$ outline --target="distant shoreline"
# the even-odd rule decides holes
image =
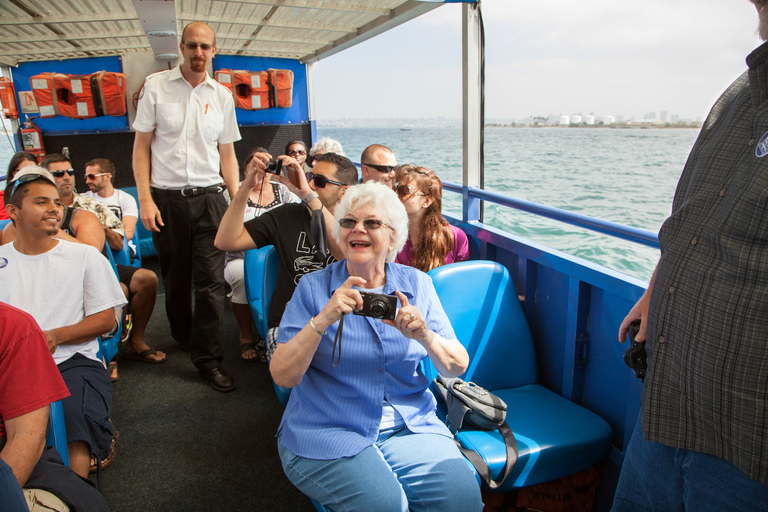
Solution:
[[[697,129],[701,129],[701,123],[678,123],[674,124],[668,123],[663,125],[651,123],[615,123],[608,125],[601,124],[589,125],[582,124],[560,125],[513,124],[494,124],[485,124],[485,128],[575,128],[598,129]]]

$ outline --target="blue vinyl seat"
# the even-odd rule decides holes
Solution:
[[[7,224],[11,223],[11,220],[9,219],[2,219],[4,220],[0,220],[0,231],[2,231],[5,227]]]
[[[269,309],[276,285],[276,279],[279,261],[275,248],[271,245],[256,249],[249,250],[245,252],[244,273],[244,281],[247,298],[251,313],[260,336],[265,340],[267,339]],[[274,384],[278,398],[282,405],[286,405],[290,396],[291,390]]]
[[[136,228],[133,240],[137,248],[137,251],[144,257],[156,256],[157,254],[152,237],[152,233],[145,228],[140,218],[137,222]],[[138,204],[138,197],[137,188],[135,186],[131,187],[120,188],[125,192],[128,193],[134,197]]]
[[[508,406],[507,421],[518,443],[519,458],[509,477],[498,491],[503,492],[557,479],[588,468],[604,458],[610,448],[611,428],[604,419],[537,383],[537,367],[533,340],[521,305],[509,273],[502,265],[489,261],[466,261],[436,268],[429,272],[441,301],[458,338],[469,351],[470,363],[463,380],[474,382],[498,395]],[[465,425],[456,437],[463,445],[478,452],[487,462],[493,479],[500,478],[506,458],[505,444],[500,433],[477,430]],[[436,376],[436,368],[430,363],[423,368],[430,379]],[[437,413],[445,420],[445,406],[441,405]]]
[[[68,451],[67,439],[63,407],[61,401],[57,401],[50,404],[49,413],[49,425],[46,446],[53,446],[58,452],[62,460],[68,468],[70,465]]]
[[[111,332],[99,337],[99,357],[107,364],[114,359],[118,352],[123,330],[123,320],[122,313],[120,317],[116,322],[115,326]],[[111,249],[107,249],[105,252],[116,277],[119,280],[115,259]]]
[[[276,279],[279,263],[277,253],[272,245],[245,251],[244,274],[244,280],[246,295],[251,313],[260,336],[266,341],[269,309],[276,285]],[[279,386],[273,382],[276,394],[281,404],[285,407],[290,397],[291,389]],[[318,512],[331,512],[327,508],[315,501],[310,500]]]
[[[130,247],[128,246],[128,242],[124,237],[122,247],[118,250],[113,249],[109,247],[111,253],[116,264],[127,266],[131,265],[130,251]]]

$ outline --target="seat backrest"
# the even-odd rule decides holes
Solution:
[[[244,281],[247,300],[258,331],[262,338],[266,340],[268,327],[267,323],[268,319],[269,309],[276,285],[276,280],[278,269],[278,257],[274,246],[269,245],[261,248],[246,251],[244,266]]]
[[[107,364],[117,355],[119,348],[119,344],[121,340],[123,327],[122,324],[123,316],[122,313],[116,320],[115,326],[111,332],[99,337],[99,357]],[[107,247],[106,254],[115,275],[119,282],[119,274],[117,270],[115,259],[111,249]]]
[[[152,233],[145,228],[143,223],[140,218],[136,223],[136,228],[133,240],[137,248],[140,248],[140,251],[143,257],[151,257],[157,255],[153,242]],[[133,196],[136,200],[138,205],[138,195],[137,188],[134,186],[121,188],[121,190]]]
[[[131,266],[130,250],[127,239],[123,238],[123,242],[122,246],[119,250],[115,250],[110,247],[109,249],[112,254],[114,260],[116,264],[120,264],[126,266]]]
[[[61,401],[57,401],[50,404],[49,413],[49,426],[46,446],[53,446],[59,453],[64,464],[69,467],[70,466],[68,454],[68,448],[63,407]]]
[[[134,236],[131,241],[135,250],[134,257],[130,264],[136,268],[141,268],[142,261],[141,242],[138,231],[134,231]],[[142,221],[138,221],[139,223]]]
[[[439,267],[429,272],[443,307],[459,340],[466,348],[470,357],[469,368],[462,378],[491,390],[513,388],[537,382],[537,369],[533,340],[522,308],[508,270],[500,264],[490,261],[465,261]]]

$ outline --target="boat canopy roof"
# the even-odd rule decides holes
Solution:
[[[14,66],[20,62],[119,55],[152,50],[158,59],[167,60],[178,57],[178,36],[185,25],[192,21],[205,21],[216,31],[218,54],[297,59],[302,62],[314,62],[380,34],[452,0],[424,1],[410,0],[86,0],[7,0],[0,3],[0,65]]]

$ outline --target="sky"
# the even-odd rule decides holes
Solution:
[[[666,111],[683,119],[703,119],[722,91],[746,69],[745,57],[761,43],[756,33],[757,12],[749,0],[650,0],[630,2],[618,0],[482,0],[486,39],[486,120],[518,120],[530,116],[589,114],[643,118],[645,113]],[[347,118],[382,118],[461,117],[461,4],[448,4],[362,44],[315,64],[316,112],[319,121]]]

